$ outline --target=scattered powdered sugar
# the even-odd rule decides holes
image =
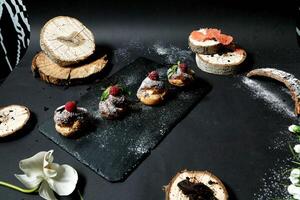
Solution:
[[[274,163],[274,167],[270,169],[265,173],[263,178],[262,179],[262,185],[259,189],[258,192],[254,194],[254,200],[272,200],[279,199],[286,200],[291,199],[291,195],[288,194],[286,186],[289,182],[288,178],[289,174],[287,171],[292,168],[290,167],[291,158],[288,158],[284,160],[279,159]]]
[[[173,64],[177,63],[177,61],[185,62],[188,64],[194,63],[194,59],[193,55],[191,51],[186,49],[182,49],[173,45],[167,44],[162,43],[164,42],[158,41],[152,44],[147,44],[147,45],[142,43],[138,40],[132,40],[122,47],[115,50],[114,51],[114,63],[117,63],[128,64],[132,62],[138,57],[142,56],[143,57],[147,57],[160,56],[158,57],[164,61],[162,62],[169,64]]]
[[[286,149],[287,148],[289,143],[293,141],[294,139],[293,135],[286,131],[280,131],[278,135],[277,133],[275,134],[279,136],[278,137],[274,137],[273,139],[273,143],[267,148],[270,150]]]
[[[166,46],[158,43],[156,43],[153,45],[153,49],[158,55],[163,56],[166,63],[171,64],[177,63],[177,61],[188,62],[193,62],[194,60],[194,59],[190,50],[184,50],[172,45],[170,45]]]
[[[270,91],[257,81],[255,80],[253,80],[247,77],[242,77],[241,81],[243,82],[248,89],[252,92],[254,97],[263,99],[269,105],[271,109],[275,111],[283,114],[287,117],[295,118],[295,115],[291,107],[285,102],[277,95],[274,93]]]

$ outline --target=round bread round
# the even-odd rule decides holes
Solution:
[[[0,108],[0,137],[5,137],[13,134],[22,129],[27,123],[30,117],[30,112],[28,108],[24,106],[18,105],[11,105],[4,107]]]
[[[228,52],[225,53],[220,55],[218,54],[207,55],[201,54],[196,54],[196,62],[198,67],[203,71],[214,74],[223,75],[227,75],[234,74],[239,72],[242,66],[241,64],[245,61],[247,55],[244,49],[235,49],[234,51]]]
[[[66,66],[72,64],[77,63],[85,59],[93,53],[95,49],[95,43],[93,33],[78,20],[74,18],[66,16],[58,16],[48,21],[44,26],[41,31],[40,38],[40,45],[42,50],[55,62],[62,66]]]
[[[189,37],[189,46],[192,51],[199,54],[204,54],[208,55],[218,53],[216,52],[220,51],[218,50],[224,46],[219,42],[216,40],[210,39],[203,41],[198,41],[192,38],[191,34]],[[208,29],[199,29],[198,32],[200,32],[204,34],[206,34],[206,30]]]
[[[201,183],[205,185],[210,188],[213,192],[214,193],[214,197],[218,200],[228,200],[228,193],[225,187],[221,181],[221,180],[211,173],[207,171],[189,171],[185,170],[176,174],[176,175],[171,181],[165,188],[166,196],[166,200],[189,200],[189,199],[186,195],[185,196],[177,185],[180,182],[186,179],[187,177],[191,179],[189,180],[194,183]]]

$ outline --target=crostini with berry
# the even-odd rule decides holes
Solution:
[[[160,80],[160,79],[159,75],[157,71],[153,71],[148,74],[148,75],[143,81],[137,92],[137,96],[140,101],[146,105],[156,105],[162,103],[167,93],[167,90],[164,85],[164,82]]]
[[[179,60],[178,63],[174,65],[167,70],[167,75],[169,83],[176,86],[181,87],[185,86],[191,83],[194,79],[194,71],[189,68],[188,68],[187,64],[183,63],[179,63],[181,62]]]
[[[75,101],[69,101],[64,105],[59,107],[55,110],[54,115],[55,128],[57,132],[64,136],[69,137],[70,137],[83,130],[87,127],[87,124],[89,120],[88,110],[82,107],[78,107]]]
[[[128,106],[128,101],[126,97],[127,92],[125,88],[120,86],[121,85],[114,85],[110,86],[102,93],[99,104],[99,109],[100,115],[102,118],[109,119],[115,119],[119,118],[124,115],[124,114],[127,110]]]

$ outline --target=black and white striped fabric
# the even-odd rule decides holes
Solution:
[[[26,8],[22,1],[23,0],[0,0],[0,79],[2,79],[8,75],[19,62],[22,57],[25,53],[30,41],[30,26],[28,20]]]

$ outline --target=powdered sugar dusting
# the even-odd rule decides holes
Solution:
[[[244,83],[247,88],[252,92],[253,96],[253,97],[263,99],[269,105],[271,109],[275,111],[283,114],[287,117],[295,118],[295,115],[291,108],[287,104],[287,103],[283,101],[279,96],[274,93],[270,91],[258,82],[249,78],[245,77],[242,77],[242,83]]]
[[[273,200],[278,199],[287,200],[291,198],[291,196],[287,193],[287,189],[286,188],[285,183],[288,183],[288,174],[284,173],[292,167],[288,165],[290,164],[291,158],[288,158],[284,160],[278,159],[274,164],[274,168],[270,169],[265,173],[263,178],[262,179],[262,187],[259,188],[258,192],[254,194],[254,200]]]
[[[157,43],[153,45],[153,50],[159,55],[165,57],[165,62],[169,64],[173,64],[180,60],[180,61],[185,62],[189,61],[193,61],[192,52],[188,50],[184,50],[172,45],[166,46]]]
[[[158,58],[163,60],[164,63],[170,64],[174,64],[178,61],[184,62],[188,64],[194,63],[193,53],[189,50],[180,48],[170,44],[166,44],[160,41],[158,41],[154,43],[145,45],[138,40],[131,40],[123,47],[114,50],[114,62],[117,63],[128,64],[132,62],[138,57],[142,56],[143,57],[148,57],[150,58],[154,56],[155,57],[159,56]]]

